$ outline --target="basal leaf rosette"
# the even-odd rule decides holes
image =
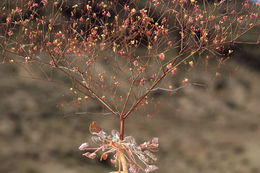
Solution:
[[[99,155],[96,153],[100,152],[102,153],[100,156],[100,160],[106,160],[111,153],[112,157],[110,160],[113,165],[118,168],[118,172],[129,173],[127,172],[134,173],[138,173],[139,171],[150,172],[159,168],[152,164],[157,161],[157,157],[153,154],[159,150],[158,138],[154,138],[150,141],[145,142],[141,144],[137,144],[133,136],[127,136],[122,140],[120,140],[120,133],[116,130],[112,130],[111,134],[108,134],[99,127],[96,122],[92,122],[90,126],[90,131],[92,135],[92,140],[98,147],[91,148],[88,143],[82,143],[78,150],[87,151],[82,155],[91,159],[95,159]]]

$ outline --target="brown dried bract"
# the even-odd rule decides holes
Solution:
[[[98,133],[102,130],[94,120],[90,125],[89,130],[91,133]]]

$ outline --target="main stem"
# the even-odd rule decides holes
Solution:
[[[122,114],[120,117],[121,126],[120,127],[120,140],[123,140],[124,138],[124,127],[125,129],[124,123],[125,119]]]

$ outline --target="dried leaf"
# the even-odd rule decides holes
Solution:
[[[152,140],[152,144],[158,144],[158,140],[160,140],[156,137],[155,136]]]
[[[108,154],[107,153],[103,153],[101,156],[101,160],[106,160],[108,156]]]
[[[138,166],[134,165],[130,165],[129,170],[130,173],[138,173],[140,169]]]
[[[112,140],[115,142],[119,140],[120,138],[120,133],[116,130],[112,130],[111,135],[112,133]]]
[[[110,161],[116,168],[117,166],[117,160],[115,159],[110,159]]]
[[[79,148],[79,150],[87,150],[89,145],[87,144],[89,143],[85,143],[81,144],[81,146]]]
[[[124,138],[124,141],[131,144],[136,144],[136,143],[135,139],[131,136],[128,136]]]
[[[150,172],[155,170],[159,168],[158,167],[154,165],[148,165],[145,170],[145,172]]]
[[[103,141],[100,137],[96,136],[92,136],[91,138],[94,143],[100,146],[103,144]]]
[[[157,161],[157,158],[154,154],[147,150],[144,151],[145,154],[147,154],[145,155],[149,157],[149,163],[152,163]]]
[[[92,159],[96,158],[97,154],[95,153],[85,152],[87,153],[82,154],[85,156],[91,159]]]
[[[153,145],[151,144],[147,149],[152,152],[158,152],[159,151],[159,147],[158,144]]]
[[[91,133],[98,133],[102,130],[94,120],[90,125],[89,130]]]

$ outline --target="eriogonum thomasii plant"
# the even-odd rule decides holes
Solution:
[[[48,66],[62,72],[72,80],[74,86],[70,89],[78,96],[77,100],[79,104],[91,98],[98,102],[117,118],[120,123],[120,131],[113,130],[109,135],[94,122],[90,126],[90,131],[93,136],[93,141],[98,147],[90,148],[86,142],[78,148],[87,152],[83,155],[92,159],[97,157],[97,152],[103,152],[100,159],[105,160],[109,154],[113,155],[112,163],[118,167],[118,171],[136,173],[140,171],[150,172],[158,168],[154,164],[156,158],[153,153],[158,151],[158,138],[154,138],[150,141],[142,144],[136,144],[134,137],[125,136],[125,123],[128,117],[136,111],[138,107],[153,103],[148,94],[156,90],[176,91],[172,85],[165,86],[166,81],[171,81],[176,73],[181,73],[183,69],[193,68],[200,61],[205,61],[206,65],[210,59],[215,59],[220,65],[232,54],[233,50],[229,49],[229,45],[233,45],[241,41],[241,37],[252,29],[259,26],[259,3],[252,3],[247,0],[243,1],[237,0],[200,0],[171,0],[167,1],[159,0],[148,0],[144,1],[136,0],[121,1],[117,0],[106,1],[94,0],[90,1],[48,0],[3,0],[0,5],[1,20],[0,27],[0,49],[3,63],[16,63],[22,65],[31,66],[32,64]],[[181,88],[189,84],[189,78],[183,78]],[[258,44],[260,40],[256,40],[253,44]]]

